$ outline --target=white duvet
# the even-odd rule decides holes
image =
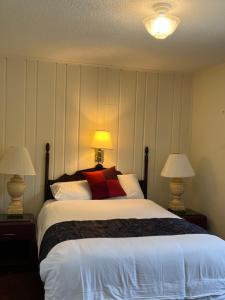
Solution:
[[[40,264],[40,274],[45,286],[45,300],[157,300],[199,299],[204,300],[225,300],[225,242],[217,237],[206,234],[198,234],[192,235],[186,235],[126,238],[99,238],[65,241],[55,246]],[[38,245],[40,246],[41,240],[47,228],[56,223],[67,220],[100,220],[118,218],[152,218],[177,217],[149,200],[135,200],[104,200],[48,201],[41,210],[38,220]]]

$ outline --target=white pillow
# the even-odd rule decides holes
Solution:
[[[51,190],[53,195],[56,200],[91,200],[92,198],[91,191],[89,187],[88,183],[85,179],[80,181],[60,182],[55,183],[52,185],[50,185]]]
[[[136,174],[127,174],[125,175],[117,175],[118,177],[118,179],[122,187],[123,188],[127,195],[125,198],[132,199],[144,199],[144,196],[137,178]]]

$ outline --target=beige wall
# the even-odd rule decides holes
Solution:
[[[190,143],[191,83],[190,75],[181,74],[131,71],[99,67],[60,64],[40,61],[1,57],[0,62],[0,156],[9,145],[26,145],[30,152],[37,173],[37,177],[26,177],[27,187],[24,200],[25,206],[25,211],[38,212],[42,204],[43,198],[44,146],[45,142],[50,142],[52,147],[51,153],[50,176],[55,177],[65,172],[71,173],[80,168],[90,167],[94,165],[94,151],[90,147],[91,140],[95,129],[111,129],[113,141],[113,150],[106,151],[105,166],[117,165],[122,172],[135,172],[141,177],[143,164],[143,149],[146,144],[150,147],[149,192],[149,197],[166,206],[168,199],[168,181],[160,177],[160,172],[170,151],[181,151],[188,152]],[[8,198],[6,190],[6,177],[0,174],[0,212],[6,211],[8,203]]]
[[[205,213],[208,217],[210,228],[213,232],[225,238],[225,64],[197,73],[194,77],[193,106],[192,141],[192,154],[191,159],[197,175],[193,181],[193,189],[189,199],[191,206],[196,209]]]

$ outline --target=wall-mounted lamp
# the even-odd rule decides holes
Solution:
[[[104,150],[101,149],[112,149],[112,144],[111,135],[109,131],[96,130],[94,135],[91,146],[93,148],[95,148],[95,161],[99,164],[103,163],[104,161]]]

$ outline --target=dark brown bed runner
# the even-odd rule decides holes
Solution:
[[[39,260],[42,261],[48,254],[51,249],[56,245],[64,241],[71,240],[91,238],[122,238],[135,237],[169,235],[194,234],[204,234],[208,232],[196,225],[190,223],[182,219],[174,218],[154,218],[150,219],[117,219],[107,220],[85,221],[68,221],[57,223],[49,227],[45,233],[41,243],[39,255]]]

